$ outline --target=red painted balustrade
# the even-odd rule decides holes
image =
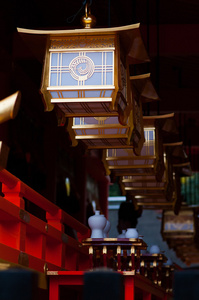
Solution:
[[[10,173],[6,170],[0,170],[0,181],[2,184],[2,190],[0,198],[0,261],[7,262],[24,266],[41,273],[47,273],[50,280],[49,299],[55,300],[61,299],[59,292],[59,286],[83,285],[83,275],[85,270],[93,269],[94,265],[91,266],[91,245],[86,243],[87,240],[90,244],[90,232],[89,228],[85,226],[52,203]],[[129,246],[130,241],[125,241],[118,246],[119,241],[111,241],[114,239],[104,239],[99,246],[103,253],[103,262],[106,267],[108,248],[110,245],[117,248],[116,259],[120,261],[121,255],[121,246],[130,247],[132,252],[130,260],[132,261],[130,271],[120,272],[124,277],[124,299],[132,300],[137,298],[147,300],[156,297],[156,299],[172,299],[172,295],[168,292],[166,287],[162,287],[140,274],[138,261],[140,266],[140,258],[139,251],[146,246],[142,240],[137,240]],[[35,206],[44,212],[45,218],[40,218],[30,210],[26,209],[27,201]],[[75,238],[65,233],[65,227],[69,226],[76,234]],[[119,263],[116,270],[122,269]],[[134,255],[136,255],[136,264],[135,266]],[[109,244],[104,246],[104,242]]]
[[[89,266],[89,255],[87,249],[81,246],[81,240],[89,236],[90,232],[89,228],[85,226],[52,203],[3,168],[0,172],[0,181],[2,184],[2,192],[0,198],[0,260],[22,265],[43,273],[45,270],[86,270]],[[32,214],[25,209],[25,205],[26,201],[35,205],[44,212],[45,219],[42,219]],[[65,226],[70,227],[76,234],[77,238],[69,236],[65,232]]]

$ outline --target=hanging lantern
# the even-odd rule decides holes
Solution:
[[[116,176],[141,174],[150,172],[154,165],[153,165],[155,157],[155,131],[153,127],[148,129],[144,129],[145,138],[145,142],[141,152],[141,156],[136,156],[134,153],[133,147],[129,148],[118,148],[106,149],[105,152],[104,163],[108,165],[109,170],[113,172]]]
[[[160,196],[165,194],[166,182],[166,175],[164,174],[161,182],[157,182],[157,181],[154,175],[150,175],[142,176],[143,175],[137,176],[125,176],[121,177],[120,181],[120,185],[123,191],[125,191],[127,194],[129,190],[131,193],[136,195],[141,193],[142,195],[146,194],[147,195],[160,195]]]
[[[74,118],[70,118],[68,124],[68,131],[70,135],[72,141],[72,145],[76,146],[79,140],[80,140],[85,144],[88,149],[94,149],[120,147],[126,146],[127,147],[131,145],[131,138],[133,127],[132,111],[127,121],[127,125],[121,125],[118,120],[118,116],[106,117],[90,117]]]
[[[162,216],[162,224],[161,233],[163,238],[167,243],[169,247],[175,252],[177,257],[178,257],[188,266],[192,264],[197,263],[199,258],[197,240],[198,242],[198,209],[196,205],[196,207],[192,207],[185,205],[183,205],[180,210],[177,214],[172,211],[168,209],[168,210],[163,211]]]
[[[145,141],[139,156],[135,155],[133,147],[131,148],[124,148],[126,147],[115,149],[116,148],[106,150],[104,156],[103,161],[107,168],[117,176],[132,176],[141,175],[145,176],[148,175],[155,176],[157,181],[161,183],[164,172],[163,144],[159,130],[159,127],[156,127],[156,120],[160,118],[168,118],[173,116],[173,113],[168,115],[148,117],[143,117],[144,129],[144,133]]]
[[[160,100],[154,88],[150,79],[150,73],[146,74],[143,74],[134,76],[130,76],[131,86],[133,98],[133,119],[134,125],[132,137],[133,148],[134,152],[137,156],[141,154],[141,150],[145,141],[144,136],[143,122],[142,105],[143,103]]]
[[[165,143],[164,146],[165,166],[167,174],[167,180],[165,194],[168,201],[171,199],[173,192],[175,183],[178,182],[178,185],[177,183],[176,188],[179,187],[180,183],[179,182],[179,172],[177,166],[181,167],[176,163],[180,163],[185,157],[180,154],[182,154],[181,151],[178,150],[182,148],[182,142],[177,142],[175,143]],[[176,191],[178,195],[178,199],[180,196],[180,192],[178,192],[178,188]],[[173,177],[175,176],[175,181],[174,181]]]
[[[77,117],[73,118],[69,118],[68,126],[68,130],[71,137],[73,146],[77,145],[79,139],[85,144],[88,149],[99,148],[111,148],[113,147],[118,148],[125,147],[129,148],[129,152],[133,150],[136,154],[140,154],[141,149],[145,140],[144,135],[143,122],[141,97],[142,93],[142,89],[144,90],[147,81],[148,83],[150,74],[142,74],[144,75],[132,76],[130,78],[131,82],[132,98],[132,109],[127,120],[127,124],[123,126],[116,116],[106,117],[107,116],[101,117],[85,117],[79,118]],[[150,101],[151,93],[149,93],[147,97],[147,91],[145,91],[145,100]],[[139,88],[138,88],[136,83],[139,83]],[[154,95],[153,101],[155,97]]]
[[[146,175],[144,174],[140,174],[136,176],[128,176],[124,176],[120,177],[120,187],[124,194],[128,193],[134,196],[138,196],[143,199],[143,197],[147,198],[151,198],[155,197],[157,200],[157,198],[164,199],[170,202],[173,200],[173,170],[172,168],[168,168],[168,164],[169,164],[165,155],[164,156],[164,163],[165,169],[161,181],[157,181],[156,176],[151,174]],[[172,182],[172,190],[171,187],[170,182]]]
[[[173,211],[177,214],[180,210],[182,200],[181,193],[181,186],[179,173],[177,167],[172,164],[172,155],[173,149],[181,144],[181,142],[164,145],[164,160],[165,168],[164,175],[161,182],[157,182],[156,178],[151,176],[139,176],[130,178],[126,176],[121,178],[121,184],[124,191],[135,198],[138,206],[149,209],[169,209]]]
[[[144,209],[169,209],[173,211],[177,211],[179,208],[181,201],[180,197],[179,199],[178,197],[177,188],[177,183],[175,180],[175,176],[173,175],[174,178],[172,179],[174,182],[174,188],[172,191],[172,195],[168,202],[168,200],[165,194],[166,193],[160,193],[160,191],[153,189],[153,193],[152,194],[150,190],[146,193],[142,190],[136,192],[136,193],[131,191],[127,191],[130,196],[134,197],[135,200],[138,206],[140,206]]]
[[[68,30],[32,30],[17,28],[19,32],[33,52],[38,56],[38,49],[36,49],[37,41],[42,39],[46,41],[46,56],[39,59],[45,59],[43,71],[41,90],[44,100],[46,110],[50,112],[56,105],[65,117],[102,116],[119,116],[121,124],[126,124],[131,108],[131,96],[129,83],[129,74],[128,65],[134,63],[147,62],[149,60],[140,32],[140,23],[126,26],[110,28],[88,28]]]
[[[183,207],[179,212],[177,215],[172,211],[171,210],[167,210],[163,211],[162,218],[162,231],[161,229],[162,235],[164,240],[170,239],[185,238],[193,238],[195,234],[195,218],[194,209],[192,208],[187,207]]]

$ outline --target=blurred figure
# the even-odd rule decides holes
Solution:
[[[132,195],[128,195],[127,193],[126,197],[126,201],[121,203],[118,213],[118,222],[117,229],[120,235],[122,232],[122,230],[126,230],[128,228],[136,228],[138,221],[137,219],[142,215],[142,208],[137,206],[137,205],[136,201]]]

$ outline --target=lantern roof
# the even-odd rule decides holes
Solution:
[[[137,97],[139,97],[143,104],[144,103],[155,101],[159,101],[160,99],[152,83],[151,78],[151,74],[149,73],[145,73],[147,74],[143,74],[132,76],[130,76],[131,85],[134,92],[135,93],[137,94]]]
[[[40,30],[21,28],[17,28],[17,30],[23,38],[28,45],[30,46],[36,57],[41,56],[41,49],[38,49],[38,42],[45,41],[47,37],[51,37],[60,36],[58,37],[87,36],[112,35],[114,34],[119,36],[121,44],[127,55],[129,59],[129,64],[145,62],[149,62],[150,60],[143,42],[140,30],[140,22],[135,24],[117,27],[101,28],[80,29],[48,30]],[[29,38],[31,34],[32,38]]]
[[[172,118],[174,117],[174,113],[171,113],[162,115],[147,116],[143,116],[144,126],[147,127],[153,126],[155,125],[155,121],[161,119],[165,119]]]

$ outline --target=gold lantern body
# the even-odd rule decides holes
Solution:
[[[140,155],[145,139],[144,140],[143,118],[142,108],[142,104],[154,101],[156,101],[160,100],[160,99],[151,81],[150,77],[150,73],[146,73],[148,74],[145,74],[130,76],[131,86],[133,98],[133,103],[134,127],[133,131],[132,140],[134,152],[136,155]]]
[[[42,90],[46,98],[50,98],[51,104],[56,104],[66,116],[82,116],[95,114],[97,116],[116,113],[117,109],[116,102],[117,94],[119,90],[119,79],[115,73],[116,69],[120,68],[119,62],[118,43],[117,37],[113,35],[103,36],[97,36],[88,35],[84,36],[73,36],[57,37],[59,36],[50,37],[49,56],[49,66],[44,79],[49,83],[43,85]]]
[[[104,117],[93,117],[71,118],[69,119],[68,128],[69,133],[72,140],[72,145],[76,146],[79,140],[80,140],[85,144],[88,149],[94,149],[118,147],[126,146],[130,145],[133,126],[132,117],[132,111],[127,121],[127,125],[121,125],[118,120],[118,116]]]
[[[155,131],[154,133],[154,128],[151,128],[149,135],[149,130],[145,130],[145,139],[146,139],[143,147],[140,156],[135,155],[133,147],[129,148],[119,148],[107,149],[104,156],[104,163],[108,165],[109,170],[113,172],[117,176],[142,174],[146,172],[150,172],[150,169],[154,167],[155,152],[154,141],[155,141],[154,137]],[[150,135],[150,139],[149,136]]]
[[[175,143],[170,143],[164,144],[164,163],[165,169],[163,177],[161,182],[158,182],[155,177],[150,175],[144,176],[123,176],[120,180],[121,189],[126,193],[127,193],[135,198],[138,206],[142,206],[146,209],[169,209],[177,214],[180,210],[182,201],[180,187],[181,186],[180,179],[181,173],[179,169],[181,168],[182,164],[176,164],[177,160],[181,160],[181,156],[177,157],[176,148],[182,147],[182,142],[177,142]],[[173,154],[175,154],[175,161],[173,158]]]
[[[110,116],[117,115],[121,124],[125,125],[132,108],[128,68],[129,64],[149,61],[149,60],[140,32],[140,23],[131,25],[119,27],[64,30],[31,30],[18,28],[18,31],[35,54],[39,54],[35,46],[37,40],[42,39],[46,41],[46,53],[44,58],[44,62],[41,90],[44,100],[46,110],[50,112],[56,105],[64,117],[105,116]]]
[[[116,116],[108,116],[99,117],[95,116],[91,117],[92,116],[77,118],[79,117],[69,118],[68,129],[72,140],[73,146],[77,144],[78,140],[80,140],[85,144],[88,149],[97,148],[104,148],[108,149],[113,147],[116,148],[127,147],[131,152],[132,148],[136,155],[140,154],[145,139],[144,136],[143,122],[142,109],[142,90],[144,93],[144,97],[143,101],[151,101],[151,98],[158,100],[159,99],[157,95],[154,91],[150,81],[150,74],[145,74],[141,75],[135,76],[130,76],[131,85],[130,88],[132,99],[130,99],[132,102],[132,108],[127,119],[127,124],[121,124],[120,119]],[[145,89],[146,85],[149,88]],[[137,87],[139,82],[139,88]]]
[[[167,118],[173,116],[173,114],[168,115],[148,117],[143,117],[144,133],[145,142],[144,143],[140,155],[136,155],[133,147],[129,148],[125,148],[125,147],[117,149],[116,148],[108,149],[104,152],[104,156],[103,160],[105,167],[115,174],[115,176],[147,176],[145,175],[155,176],[157,181],[161,183],[164,172],[163,144],[160,132],[158,127],[156,127],[156,120],[160,118]]]

